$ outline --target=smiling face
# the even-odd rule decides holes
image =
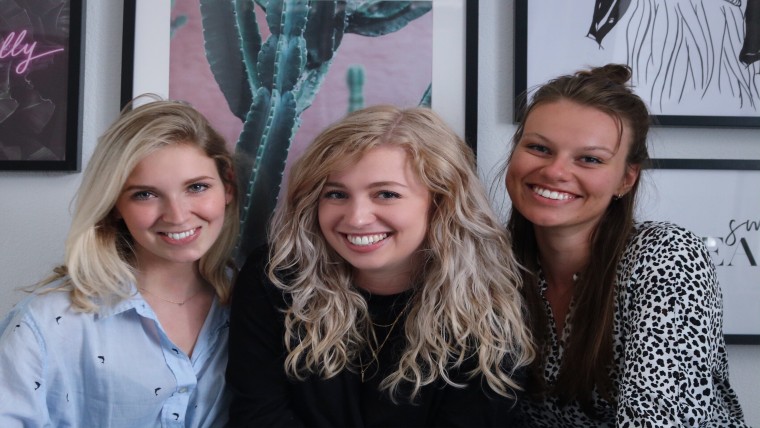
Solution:
[[[139,162],[130,174],[115,205],[116,215],[124,221],[135,243],[137,262],[141,269],[165,263],[195,263],[208,251],[219,235],[223,224],[226,205],[233,196],[221,180],[215,161],[207,156],[197,147],[181,143],[165,147],[152,153]]]
[[[354,268],[357,285],[377,294],[393,294],[409,287],[414,264],[414,254],[422,245],[428,229],[428,215],[431,203],[430,193],[411,169],[406,151],[399,146],[383,145],[368,151],[359,161],[344,169],[330,174],[321,194],[318,210],[319,226],[328,244]],[[388,284],[379,289],[371,284]]]
[[[514,149],[506,175],[506,186],[514,207],[533,224],[537,232],[544,230],[557,230],[589,236],[615,196],[629,192],[638,176],[639,167],[625,165],[631,138],[627,124],[624,123],[621,143],[617,122],[609,115],[596,109],[565,100],[538,105],[525,120],[523,136]]]

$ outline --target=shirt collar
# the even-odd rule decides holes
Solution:
[[[134,283],[129,283],[129,297],[115,301],[109,302],[108,299],[99,298],[97,302],[99,308],[96,316],[96,320],[105,319],[134,309],[138,314],[147,318],[158,319],[150,306],[138,291]],[[219,303],[218,296],[214,296],[214,300],[207,316],[210,328],[215,332],[220,330],[229,326],[229,311],[227,307],[223,306]]]
[[[107,298],[102,297],[97,299],[98,310],[96,319],[103,319],[111,317],[133,309],[141,313],[140,309],[149,308],[149,306],[137,289],[134,283],[130,283],[128,289],[129,297],[123,299],[119,299],[115,297]]]

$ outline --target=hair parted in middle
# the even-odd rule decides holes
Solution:
[[[513,378],[513,370],[531,363],[533,348],[529,330],[523,322],[524,310],[520,292],[521,280],[508,235],[493,211],[485,190],[475,171],[473,151],[432,110],[425,108],[398,109],[392,106],[373,106],[350,114],[321,133],[291,169],[286,195],[271,223],[269,279],[293,297],[286,314],[287,373],[299,380],[312,373],[328,378],[347,368],[353,369],[352,363],[367,341],[371,325],[365,301],[353,284],[352,267],[329,246],[319,227],[318,208],[323,188],[330,174],[355,163],[367,152],[378,146],[391,145],[405,149],[412,170],[431,194],[428,231],[421,249],[422,261],[414,274],[414,293],[405,326],[406,346],[395,371],[381,382],[394,398],[402,383],[409,382],[412,400],[422,387],[438,379],[454,384],[448,377],[448,369],[477,354],[478,365],[470,375],[482,374],[494,392],[511,397],[519,387]]]

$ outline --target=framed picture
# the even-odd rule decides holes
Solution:
[[[678,2],[658,0],[609,1],[581,0],[570,2],[532,2],[516,0],[515,90],[518,95],[531,92],[535,87],[557,76],[608,63],[626,63],[632,68],[632,86],[650,108],[656,122],[661,125],[694,126],[759,127],[760,123],[760,22],[760,3],[753,1],[735,2],[731,1],[697,0],[686,9]],[[525,98],[518,97],[516,103],[516,113]]]
[[[425,68],[429,71],[431,67],[433,84],[437,89],[431,105],[476,150],[477,136],[478,0],[437,0],[432,3],[432,51],[424,58],[433,62]],[[170,77],[179,75],[181,70],[171,73],[171,39],[172,28],[185,28],[193,25],[184,13],[173,11],[169,2],[155,2],[148,0],[124,1],[124,18],[121,103],[122,107],[136,95],[151,92],[166,98],[170,97]],[[200,0],[175,0],[174,8],[197,8]],[[193,59],[207,62],[206,58],[198,58],[196,49]],[[398,81],[398,75],[390,74],[386,78]],[[208,81],[214,79],[210,72],[205,76]],[[197,44],[204,43],[195,34]]]
[[[477,1],[469,0],[332,2],[318,0],[304,1],[301,9],[279,8],[280,0],[243,2],[198,0],[178,0],[171,2],[138,0],[125,3],[122,105],[138,94],[153,92],[165,98],[186,100],[208,117],[239,155],[238,175],[245,195],[252,195],[243,205],[240,259],[252,245],[263,241],[266,222],[274,208],[290,165],[321,130],[354,109],[373,104],[392,104],[402,107],[430,105],[475,149],[477,138]],[[306,66],[284,78],[294,78],[291,86],[298,99],[292,121],[277,128],[293,131],[292,135],[263,135],[261,131],[275,128],[254,125],[271,114],[254,106],[262,86],[256,86],[258,77],[265,81],[287,65],[278,63],[272,70],[258,60],[262,47],[281,36],[272,36],[267,24],[274,14],[309,14],[304,29],[287,35],[307,47]],[[277,156],[266,159],[255,156],[264,144],[277,145]],[[365,6],[375,3],[371,14]],[[271,96],[264,87],[263,97]],[[260,173],[268,176],[259,181]]]
[[[724,331],[728,343],[751,344],[760,344],[760,197],[754,197],[760,188],[760,160],[665,159],[655,160],[655,168],[647,171],[640,194],[638,218],[670,221],[691,230],[703,239],[715,265],[722,290],[724,306]]]
[[[39,3],[16,0],[3,0],[0,21],[0,170],[43,171],[78,171],[80,167],[81,102],[81,85],[83,70],[82,42],[83,38],[83,0],[66,0]]]

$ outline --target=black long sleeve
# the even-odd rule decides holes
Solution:
[[[465,427],[510,426],[514,414],[512,410],[514,401],[503,398],[489,390],[480,377],[467,381],[463,373],[450,373],[455,379],[467,384],[466,388],[456,388],[439,381],[424,387],[413,404],[402,399],[396,403],[389,399],[388,391],[379,391],[378,386],[384,375],[398,363],[398,356],[405,343],[402,327],[392,330],[387,344],[379,356],[380,373],[368,369],[366,382],[362,382],[359,375],[346,369],[332,378],[324,380],[315,375],[301,382],[291,379],[285,375],[284,317],[282,310],[288,303],[288,298],[266,278],[265,270],[266,250],[262,249],[253,253],[240,273],[233,293],[230,332],[230,353],[226,379],[234,395],[230,416],[230,427],[280,426],[353,427]],[[409,298],[407,294],[392,296],[367,295],[370,312],[380,318],[394,319],[404,305],[398,302]],[[387,331],[377,331],[378,336],[385,337]]]

